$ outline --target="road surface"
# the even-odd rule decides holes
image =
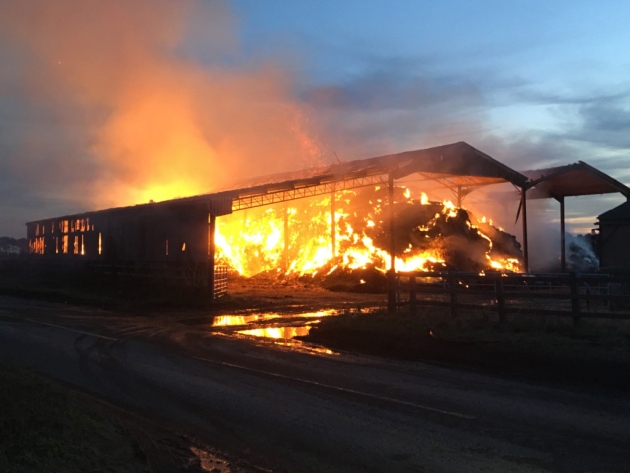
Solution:
[[[485,471],[514,472],[556,471],[561,472],[630,472],[630,401],[621,394],[575,391],[517,382],[437,365],[394,361],[352,354],[300,350],[246,338],[212,334],[204,324],[186,324],[191,314],[118,314],[88,308],[0,297],[0,358],[32,368],[127,409],[132,410],[244,460],[255,471],[294,472],[460,472]]]

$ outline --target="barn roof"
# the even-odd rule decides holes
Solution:
[[[265,185],[283,182],[287,183],[297,180],[321,179],[338,180],[359,175],[386,174],[393,172],[395,180],[417,172],[431,180],[441,180],[446,186],[469,185],[482,185],[498,182],[511,182],[519,186],[524,184],[528,178],[464,142],[450,144],[429,148],[392,154],[317,167],[295,172],[261,177],[248,181],[248,185]]]
[[[626,200],[626,202],[612,209],[605,212],[597,217],[601,221],[616,221],[620,220],[629,221],[630,219],[630,202]]]
[[[225,191],[221,194],[234,196],[234,210],[315,195],[327,194],[335,190],[341,190],[382,183],[386,183],[390,174],[396,180],[415,173],[426,181],[440,187],[469,192],[475,188],[491,184],[510,182],[520,187],[525,185],[527,177],[517,172],[463,141],[436,147],[340,163],[288,173],[265,176],[246,182],[247,187]]]
[[[199,204],[207,204],[209,212],[216,216],[228,214],[233,211],[307,197],[328,194],[332,192],[372,185],[386,184],[390,175],[396,180],[415,173],[428,183],[438,186],[468,192],[478,187],[498,183],[510,182],[518,186],[524,186],[528,178],[464,142],[458,142],[436,147],[332,164],[303,170],[260,177],[238,184],[233,188],[211,193],[159,202],[106,210],[121,211],[148,206]],[[76,217],[94,212],[87,212],[58,218]]]
[[[619,192],[626,197],[630,197],[630,188],[606,174],[582,161],[564,166],[521,172],[530,179],[527,196],[529,199],[552,198],[560,199],[565,197],[613,193]]]

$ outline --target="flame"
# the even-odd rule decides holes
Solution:
[[[383,273],[391,269],[391,257],[389,252],[387,199],[387,189],[378,186],[368,191],[343,191],[335,194],[334,241],[331,232],[331,196],[291,202],[290,205],[248,210],[218,219],[215,238],[218,260],[227,264],[240,274],[248,277],[264,272],[299,276],[331,273],[339,268],[350,270],[373,268]],[[449,226],[464,225],[467,237],[483,252],[477,267],[487,270],[519,271],[519,259],[509,254],[504,255],[496,250],[490,235],[499,231],[483,217],[475,226],[469,221],[467,211],[457,208],[451,201],[431,202],[424,192],[414,201],[409,188],[397,188],[395,209],[424,209],[417,204],[430,207],[422,212],[434,212],[425,224],[418,225],[412,232],[417,238],[411,239],[402,250],[397,250],[395,264],[398,271],[432,270],[449,269],[448,259],[452,257],[452,236],[441,233]]]
[[[457,216],[457,207],[451,202],[453,201],[445,200],[441,203],[443,204],[443,208],[442,212],[448,217],[446,218],[453,218]]]

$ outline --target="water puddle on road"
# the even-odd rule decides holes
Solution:
[[[274,320],[274,326],[282,326],[282,320],[291,319],[301,319],[303,318],[316,319],[331,315],[337,314],[339,311],[332,309],[331,309],[312,312],[298,313],[287,313],[283,314],[277,313],[268,313],[244,315],[227,315],[215,316],[212,323],[212,327],[219,327],[240,326],[252,324],[258,322],[262,322],[274,319],[281,319],[279,320]],[[274,339],[279,337],[270,337]]]
[[[252,315],[231,315],[215,316],[213,320],[212,327],[235,326],[246,325],[252,322],[262,321],[280,317],[282,317],[278,314],[256,314]]]
[[[267,339],[277,345],[281,345],[289,347],[293,350],[311,353],[311,354],[338,355],[338,353],[330,349],[314,344],[303,341],[295,338],[296,337],[306,336],[313,325],[320,321],[315,321],[309,325],[303,326],[262,327],[237,331],[237,335],[242,335],[260,338]]]
[[[212,328],[226,335],[249,336],[264,339],[300,350],[314,351],[319,353],[334,354],[331,350],[315,347],[305,342],[295,339],[295,337],[306,336],[313,325],[317,324],[321,318],[338,314],[340,310],[332,309],[309,312],[275,313],[266,313],[239,315],[239,314],[215,316],[212,324]]]
[[[311,326],[301,326],[297,327],[289,326],[287,327],[268,327],[243,330],[238,331],[239,334],[268,338],[277,339],[289,340],[297,336],[307,336]]]

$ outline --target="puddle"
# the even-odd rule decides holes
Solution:
[[[252,322],[262,321],[280,317],[280,314],[257,314],[253,315],[231,315],[215,316],[212,325],[213,327],[246,325]]]
[[[286,327],[268,327],[237,331],[240,334],[268,338],[285,340],[289,340],[297,336],[306,336],[312,326],[301,326],[297,327],[293,326],[288,326]]]
[[[294,338],[294,337],[307,335],[310,329],[316,322],[303,326],[266,327],[262,327],[251,329],[236,331],[237,334],[263,338],[273,342],[275,344],[283,345],[295,350],[307,353],[321,355],[338,355],[338,353],[328,348],[305,342]]]
[[[295,339],[295,337],[306,336],[312,326],[318,323],[321,318],[338,314],[340,310],[332,309],[311,312],[265,313],[240,315],[236,314],[230,315],[215,316],[212,325],[216,332],[225,335],[242,335],[266,339],[273,343],[288,346],[292,349],[314,353],[331,355],[336,353],[328,349]]]
[[[320,318],[338,313],[339,311],[332,309],[313,312],[297,313],[287,313],[283,314],[277,313],[270,313],[243,315],[229,315],[215,316],[212,325],[214,327],[236,326],[247,325],[251,323],[260,322],[272,319],[284,318],[288,319],[299,318]],[[279,337],[270,337],[274,339]]]

